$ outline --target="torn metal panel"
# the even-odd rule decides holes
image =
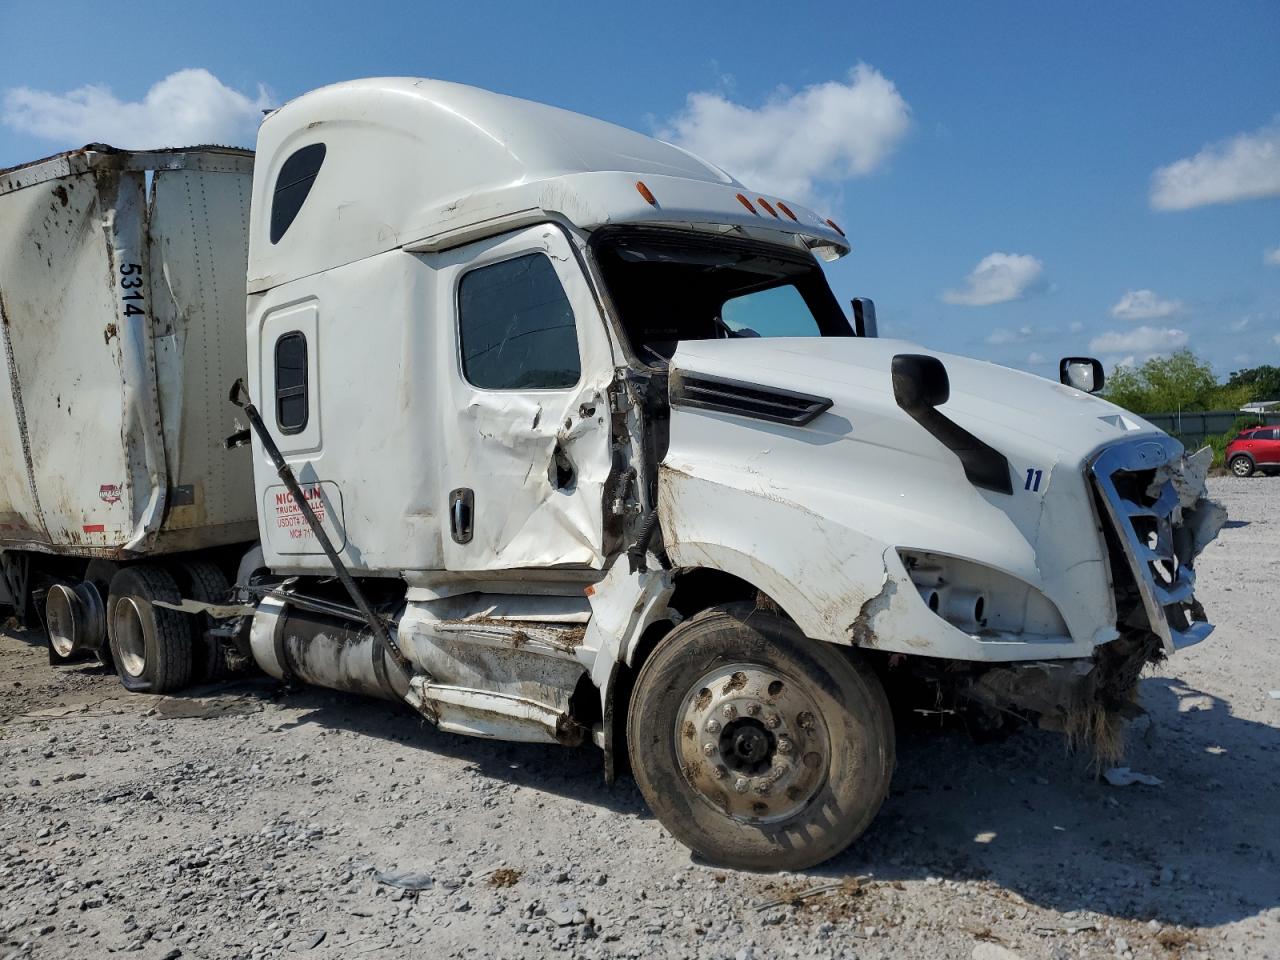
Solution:
[[[585,732],[566,715],[537,702],[508,694],[456,687],[430,682],[421,677],[415,677],[406,700],[444,731],[483,738],[527,742],[559,743],[572,746],[582,742]]]

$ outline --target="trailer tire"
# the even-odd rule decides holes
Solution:
[[[188,685],[192,675],[192,638],[188,615],[177,611],[155,606],[154,601],[180,602],[181,594],[173,577],[162,568],[147,563],[123,568],[112,578],[108,603],[108,626],[110,650],[122,685],[132,692],[168,693]]]
[[[894,727],[888,701],[878,677],[856,653],[806,638],[793,622],[745,602],[713,607],[682,623],[661,641],[640,670],[628,712],[629,754],[634,776],[648,804],[669,832],[707,860],[727,866],[770,871],[806,869],[841,852],[868,827],[887,795],[895,759]]]
[[[192,636],[193,664],[192,682],[219,681],[230,678],[231,672],[224,651],[219,643],[208,639],[205,633],[210,621],[209,614],[200,613],[187,616]],[[220,567],[206,559],[182,562],[181,569],[189,585],[191,599],[207,603],[224,603],[231,588],[230,583]]]

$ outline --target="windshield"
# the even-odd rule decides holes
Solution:
[[[853,336],[853,332],[812,256],[756,241],[722,237],[702,237],[682,231],[634,228],[595,237],[593,247],[614,307],[619,314],[634,353],[645,363],[663,363],[673,355],[680,341],[750,337],[788,337]]]

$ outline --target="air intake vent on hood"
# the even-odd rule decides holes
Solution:
[[[832,401],[827,398],[702,374],[674,371],[670,380],[670,398],[672,405],[705,409],[775,422],[801,426],[807,424],[832,406]]]

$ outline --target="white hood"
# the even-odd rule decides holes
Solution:
[[[1044,378],[975,359],[934,351],[906,341],[856,338],[746,338],[682,342],[672,361],[672,370],[701,373],[828,397],[833,401],[832,414],[848,418],[848,426],[819,418],[808,429],[904,447],[946,461],[955,457],[895,404],[890,371],[893,356],[906,353],[932,355],[942,360],[950,376],[950,400],[937,409],[1013,460],[1018,456],[1069,462],[1078,467],[1098,448],[1114,441],[1160,432],[1148,422],[1106,401]],[[882,435],[883,419],[894,423],[892,436]]]
[[[1163,433],[1112,404],[1040,377],[898,341],[856,338],[742,339],[682,342],[671,362],[673,383],[686,383],[693,373],[830,399],[831,407],[803,426],[699,407],[673,397],[669,448],[663,463],[663,528],[681,565],[716,565],[757,584],[798,585],[791,599],[797,621],[813,636],[847,636],[852,611],[872,596],[885,576],[902,574],[897,550],[919,551],[966,559],[1011,576],[1041,592],[1057,606],[1071,638],[1017,651],[976,642],[947,654],[969,659],[1080,655],[1116,635],[1104,546],[1086,469],[1091,455],[1110,444]],[[938,410],[1007,458],[1012,490],[1006,494],[971,484],[957,455],[895,403],[891,378],[892,357],[902,353],[928,354],[942,359],[950,378],[950,398]],[[761,554],[761,544],[792,551],[788,558]]]

